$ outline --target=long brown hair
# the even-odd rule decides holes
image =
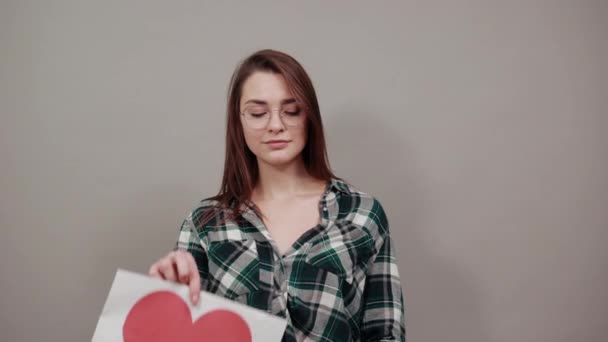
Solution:
[[[212,207],[203,214],[199,224],[199,228],[223,211],[225,220],[235,220],[242,214],[241,205],[245,205],[261,215],[257,207],[249,201],[253,188],[258,181],[259,171],[256,157],[247,146],[244,137],[243,129],[240,120],[240,102],[243,85],[250,75],[257,71],[277,73],[283,76],[289,89],[306,113],[308,129],[306,144],[302,151],[303,161],[307,171],[310,175],[318,179],[328,181],[332,178],[341,179],[335,176],[330,169],[319,106],[313,85],[308,75],[300,63],[288,54],[273,49],[266,49],[257,51],[241,61],[232,75],[228,89],[225,162],[222,183],[218,194],[206,199],[217,201]]]

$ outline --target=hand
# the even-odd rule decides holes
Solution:
[[[193,257],[188,251],[177,250],[168,253],[168,254],[153,264],[149,270],[149,275],[156,278],[172,281],[189,286],[191,300],[194,305],[198,304],[200,289],[200,277],[196,263]]]

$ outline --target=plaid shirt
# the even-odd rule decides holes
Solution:
[[[405,312],[399,275],[387,218],[379,201],[339,180],[331,179],[319,203],[320,224],[303,234],[281,258],[276,247],[262,221],[254,211],[243,205],[242,222],[228,221],[218,227],[218,218],[213,219],[200,229],[196,229],[204,211],[215,203],[204,199],[195,207],[182,224],[176,248],[189,251],[195,258],[201,277],[202,289],[284,318],[288,321],[283,341],[405,341]]]

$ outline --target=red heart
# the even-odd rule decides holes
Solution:
[[[240,315],[228,310],[219,309],[208,312],[194,322],[187,304],[178,296],[174,293],[169,291],[157,291],[149,294],[140,299],[131,309],[128,314],[123,327],[123,338],[125,342],[170,342],[174,341],[185,342],[217,341],[228,342],[251,342],[252,338],[250,330],[246,322]]]

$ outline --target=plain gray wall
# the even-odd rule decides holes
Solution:
[[[286,2],[114,1],[4,1],[0,2],[0,205],[0,339],[4,341],[89,341],[118,267],[145,273],[150,264],[173,247],[182,220],[197,201],[218,191],[223,164],[225,94],[230,75],[239,60],[255,50],[270,47],[288,52],[304,64],[318,91],[332,165],[337,174],[380,199],[388,213],[405,291],[408,333],[410,341],[607,341],[608,335],[608,113],[607,68],[608,6],[606,1],[532,1]]]

